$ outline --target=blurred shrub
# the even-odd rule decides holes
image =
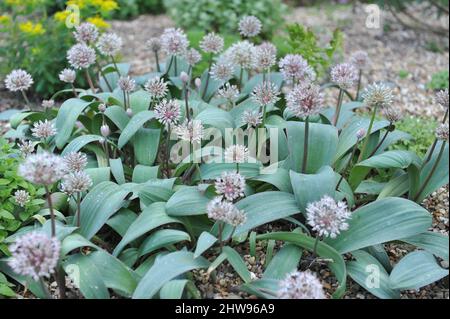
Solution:
[[[20,155],[18,151],[13,149],[12,145],[6,142],[4,139],[0,138],[0,256],[8,253],[7,246],[2,242],[5,238],[14,232],[24,223],[28,222],[41,208],[45,202],[42,198],[45,189],[39,189],[26,181],[21,177],[17,175],[17,170],[20,160]],[[24,190],[28,192],[30,197],[24,207],[19,207],[14,198],[14,193],[18,190]]]
[[[50,14],[56,8],[65,6],[50,0],[6,0],[0,4],[1,11],[6,13],[0,15],[0,32],[2,39],[0,43],[0,74],[8,74],[12,69],[19,68],[25,69],[33,76],[35,93],[46,99],[64,86],[59,80],[57,75],[66,65],[66,52],[73,43],[72,30],[66,26],[66,21],[73,19],[72,13],[63,9]],[[69,0],[65,3],[79,6],[81,19],[90,22],[104,30],[110,26],[105,20],[119,5],[113,0]]]
[[[226,1],[218,0],[164,0],[164,4],[168,12],[178,25],[186,30],[195,29],[206,31],[214,31],[222,33],[234,33],[237,31],[239,19],[247,15],[253,15],[259,18],[263,23],[263,31],[262,36],[265,38],[271,38],[275,31],[283,25],[283,16],[286,12],[286,7],[281,0],[230,0]]]
[[[414,151],[416,153],[421,157],[425,155],[430,145],[434,142],[435,136],[435,130],[439,123],[434,120],[429,118],[420,118],[412,116],[406,116],[400,121],[396,125],[396,129],[408,133],[413,136],[414,140],[403,140],[395,145],[393,148],[397,149]]]
[[[449,88],[449,71],[447,70],[443,70],[432,75],[432,77],[431,81],[427,84],[427,88],[434,90],[439,90]]]
[[[141,14],[159,14],[164,12],[163,0],[118,0],[119,9],[115,11],[113,17],[119,19],[123,19],[132,18],[137,16]]]
[[[299,24],[288,25],[288,34],[289,36],[288,43],[291,48],[291,52],[300,54],[308,61],[309,65],[313,67],[319,77],[325,74],[333,62],[335,54],[342,51],[343,41],[343,34],[337,29],[334,31],[330,41],[323,45],[319,45],[317,37],[313,31]]]

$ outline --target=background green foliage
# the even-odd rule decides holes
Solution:
[[[113,17],[119,19],[123,19],[132,18],[137,16],[141,14],[159,14],[165,11],[162,0],[120,0],[117,1],[119,5],[119,9],[115,11]]]
[[[217,0],[164,0],[164,4],[168,13],[176,23],[179,26],[186,29],[195,29],[225,33],[236,33],[239,20],[244,16],[249,15],[253,15],[259,18],[264,23],[262,36],[265,38],[271,38],[275,31],[283,26],[283,16],[286,12],[286,6],[279,0],[231,0],[227,1]]]
[[[443,70],[432,75],[432,79],[427,85],[428,89],[439,90],[449,88],[449,71],[447,70]]]
[[[17,150],[13,149],[12,145],[8,144],[4,139],[0,139],[0,227],[0,255],[7,252],[6,246],[2,243],[5,238],[15,231],[24,223],[30,220],[31,217],[39,211],[44,201],[42,198],[43,190],[40,190],[17,175],[17,170],[20,160],[20,155]],[[23,209],[15,203],[13,196],[16,190],[26,190],[30,195],[30,200]]]
[[[289,36],[288,45],[292,48],[291,52],[301,54],[315,70],[319,77],[326,73],[333,62],[333,58],[337,52],[342,52],[343,38],[342,32],[337,29],[333,32],[332,40],[323,47],[319,45],[316,35],[313,31],[299,24],[288,25],[288,32]]]
[[[435,138],[434,134],[435,130],[438,125],[438,122],[432,119],[428,118],[420,118],[412,116],[407,116],[396,124],[396,129],[411,134],[414,138],[414,140],[402,140],[392,148],[397,149],[401,149],[414,151],[416,153],[420,156],[424,156],[426,153],[429,147],[433,142]]]

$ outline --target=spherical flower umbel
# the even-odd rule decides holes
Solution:
[[[444,89],[446,90],[440,90],[440,91],[436,93],[436,97],[435,98],[437,103],[444,107],[445,108],[449,108],[449,93],[448,89]]]
[[[438,126],[438,127],[436,130],[435,134],[437,138],[438,139],[442,141],[447,142],[449,141],[449,127],[448,123],[446,123]]]
[[[96,59],[96,54],[94,49],[90,47],[83,43],[78,43],[70,48],[67,54],[67,59],[70,65],[75,69],[84,69],[88,68],[95,63]]]
[[[267,70],[271,68],[275,65],[277,60],[276,56],[277,54],[277,50],[276,48],[273,44],[266,42],[262,44],[256,47],[255,55],[256,53],[255,61],[255,65],[256,69],[261,70]]]
[[[202,124],[201,121],[195,120],[187,121],[187,119],[184,123],[176,127],[174,131],[181,140],[195,144],[199,144],[203,138],[204,133],[204,129]]]
[[[152,51],[156,53],[156,52],[160,51],[162,46],[161,43],[161,39],[158,37],[152,37],[154,38],[150,38],[146,43],[147,47]]]
[[[393,103],[393,99],[392,90],[387,86],[383,84],[375,84],[377,83],[371,85],[364,91],[362,96],[364,101],[365,105],[369,107],[386,108],[390,107]]]
[[[63,159],[59,156],[46,152],[41,152],[43,153],[33,154],[28,156],[23,163],[19,165],[18,171],[19,175],[32,183],[39,185],[51,185],[60,180],[66,173],[66,168]]]
[[[279,96],[280,92],[276,86],[276,85],[271,82],[267,81],[261,83],[255,87],[252,93],[252,99],[260,106],[265,106],[269,105],[274,104],[280,99]]]
[[[231,85],[230,83],[226,83],[225,86],[220,89],[219,89],[217,93],[219,97],[225,99],[230,102],[233,103],[239,98],[239,90],[237,86],[235,85]]]
[[[235,65],[237,65],[244,69],[250,70],[254,68],[256,63],[255,54],[255,46],[251,43],[246,40],[244,41],[238,42],[234,44],[227,50],[226,57]]]
[[[23,157],[26,157],[34,152],[35,147],[33,142],[31,141],[22,140],[18,145],[20,151]]]
[[[74,70],[66,68],[67,69],[62,70],[59,75],[59,79],[63,82],[71,84],[74,83],[74,82],[76,78],[76,73]]]
[[[227,148],[226,149],[224,153],[225,162],[228,163],[243,163],[247,162],[249,157],[249,152],[248,150],[245,146],[237,144],[236,145],[232,145]]]
[[[89,44],[95,42],[97,39],[99,34],[98,29],[94,24],[86,22],[86,23],[79,24],[81,25],[75,27],[75,32],[73,32],[73,34],[77,42]]]
[[[368,66],[370,62],[370,59],[368,53],[365,51],[357,51],[353,53],[350,59],[350,63],[354,65],[357,69],[362,70],[366,69]]]
[[[206,35],[205,35],[199,45],[202,50],[206,53],[210,53],[217,54],[221,52],[223,50],[224,46],[224,39],[218,35],[217,35],[213,32]]]
[[[225,59],[219,59],[216,63],[212,65],[212,66],[210,74],[212,78],[222,83],[226,82],[233,77],[234,71],[234,66],[232,63]]]
[[[154,112],[156,117],[161,124],[169,126],[172,126],[177,124],[181,115],[179,103],[175,100],[167,100],[165,99],[159,103],[155,108]]]
[[[17,69],[15,70],[14,70],[6,76],[5,83],[6,88],[12,92],[21,91],[25,91],[29,89],[34,82],[30,74],[27,72],[21,69]]]
[[[280,60],[279,65],[280,70],[286,82],[291,83],[297,81],[301,82],[306,81],[311,81],[315,79],[315,74],[314,70],[310,67],[308,63],[302,56],[295,54],[287,54],[284,58]]]
[[[239,198],[244,196],[245,186],[246,184],[244,176],[238,173],[234,172],[223,172],[220,177],[216,179],[215,184],[216,192],[221,195],[222,195],[229,201],[233,201]]]
[[[81,193],[87,191],[92,185],[92,181],[89,175],[84,171],[78,171],[67,174],[64,178],[61,184],[61,191],[70,196],[77,193]]]
[[[239,210],[234,204],[228,201],[224,201],[222,196],[218,196],[211,200],[207,206],[207,213],[209,218],[217,221],[221,221],[229,224],[236,227],[246,222],[246,217],[243,211]]]
[[[187,63],[191,66],[194,66],[201,61],[202,56],[201,55],[196,49],[190,48],[192,49],[187,50],[185,54],[185,58]]]
[[[55,103],[55,101],[53,100],[43,100],[41,105],[42,105],[43,108],[46,109],[48,108],[49,109],[54,107]]]
[[[402,117],[402,116],[401,112],[398,109],[391,107],[387,108],[386,108],[383,113],[386,119],[391,123],[395,123],[399,121]]]
[[[34,124],[33,128],[31,129],[32,133],[33,136],[41,139],[45,139],[50,137],[56,135],[57,131],[52,122],[50,122],[46,119],[45,121],[38,121],[38,122]]]
[[[36,281],[44,277],[49,277],[53,274],[58,262],[60,251],[60,243],[56,237],[52,238],[41,232],[29,232],[16,240],[16,242],[9,247],[12,256],[8,263],[13,271],[20,275],[33,277],[32,278]]]
[[[324,103],[324,99],[319,86],[312,84],[307,83],[303,83],[296,86],[287,94],[286,99],[287,103],[287,107],[296,117],[301,118],[310,116],[318,114],[323,107]]]
[[[263,115],[262,113],[256,110],[247,110],[243,113],[242,118],[242,123],[245,124],[250,127],[257,127],[262,123],[262,119]]]
[[[351,214],[347,208],[347,205],[343,202],[337,202],[332,198],[326,195],[321,200],[313,203],[309,203],[306,209],[307,213],[307,221],[314,231],[320,236],[335,238],[343,231],[347,230],[349,226],[347,220],[351,218]]]
[[[122,38],[116,34],[114,33],[106,33],[101,35],[96,45],[101,54],[102,54],[109,57],[115,56],[120,50],[123,44]]]
[[[120,77],[117,83],[119,87],[122,91],[129,92],[127,93],[134,91],[136,87],[136,83],[134,79],[133,79],[129,76],[123,76],[121,77]]]
[[[85,153],[79,152],[71,152],[67,154],[63,157],[63,159],[64,163],[68,172],[76,172],[84,170],[87,164],[87,157]]]
[[[14,194],[14,198],[16,203],[21,207],[24,207],[29,200],[30,200],[30,196],[28,192],[24,190],[17,190]]]
[[[327,299],[323,289],[323,286],[317,277],[312,273],[309,270],[304,272],[294,272],[287,275],[285,279],[280,282],[278,293],[278,297],[281,299]]]
[[[144,86],[144,89],[152,95],[152,98],[157,99],[161,99],[165,97],[167,95],[168,91],[168,85],[164,80],[162,77],[161,80],[158,76],[148,80]]]
[[[240,20],[239,25],[239,31],[242,36],[250,38],[259,35],[262,29],[262,24],[260,20],[256,17],[254,16],[245,16]]]
[[[161,45],[162,49],[166,54],[171,55],[179,56],[183,55],[189,46],[189,42],[186,35],[182,29],[176,28],[170,28],[165,30],[161,36]]]
[[[345,90],[350,88],[354,86],[358,80],[358,71],[354,65],[349,63],[344,63],[336,65],[332,68],[331,73],[331,80],[341,88]]]

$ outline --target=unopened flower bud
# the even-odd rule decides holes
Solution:
[[[133,110],[131,108],[127,108],[126,113],[129,117],[132,117],[133,115]]]
[[[107,108],[105,104],[103,104],[103,103],[99,105],[98,108],[99,112],[103,112],[102,113],[106,111],[106,107]]]
[[[181,72],[180,77],[180,78],[183,83],[183,84],[187,84],[189,81],[189,75],[185,72]]]
[[[105,124],[101,126],[100,131],[102,136],[106,138],[107,137],[110,135],[110,129],[108,125],[106,124]]]
[[[196,78],[195,81],[195,85],[198,89],[199,87],[200,89],[202,82],[200,78]]]

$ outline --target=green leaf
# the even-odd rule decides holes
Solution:
[[[57,118],[56,116],[55,126],[58,133],[55,140],[56,145],[60,150],[66,144],[70,137],[76,122],[78,118],[85,108],[89,106],[92,102],[87,102],[80,99],[74,98],[65,101],[59,108]]]
[[[171,216],[182,216],[201,215],[206,213],[206,207],[210,200],[196,187],[184,187],[175,192],[175,193],[168,201],[166,205],[167,214]]]
[[[10,125],[12,129],[17,129],[22,122],[26,119],[30,120],[30,121],[34,122],[45,119],[45,114],[41,112],[20,112],[22,113],[17,113],[11,116],[9,122],[10,120]]]
[[[189,241],[191,240],[190,236],[186,232],[178,230],[170,229],[163,229],[157,231],[146,238],[139,248],[138,253],[138,257],[141,257],[152,252],[164,247],[181,242],[185,241]]]
[[[189,281],[185,279],[180,279],[176,280],[172,280],[168,282],[161,288],[160,293],[160,299],[166,300],[167,299],[181,299],[183,295],[184,290],[186,286]]]
[[[114,250],[113,255],[117,257],[123,249],[127,245],[136,239],[150,231],[162,225],[173,223],[182,223],[177,219],[169,217],[166,213],[165,207],[165,203],[155,203],[143,209],[143,211],[138,217],[130,226],[120,242],[119,243]]]
[[[418,203],[422,202],[425,198],[436,190],[445,185],[449,183],[449,147],[447,142],[444,147],[443,155],[437,166],[437,167],[432,177],[425,188],[421,193],[417,201]],[[437,160],[438,154],[440,151],[443,143],[439,141],[436,146],[435,150],[430,161],[424,166],[420,173],[420,185],[423,185],[428,176]]]
[[[217,238],[208,232],[204,231],[206,232],[202,232],[197,241],[196,249],[195,250],[194,255],[194,259],[198,257],[207,250],[211,247],[217,242]]]
[[[431,216],[425,209],[413,202],[402,198],[386,198],[371,203],[356,210],[349,221],[349,229],[343,232],[335,239],[326,239],[325,242],[341,253],[345,253],[366,247],[391,241],[415,235],[426,231],[431,225]]]
[[[97,168],[89,168],[85,169],[85,172],[90,176],[92,180],[92,184],[94,187],[99,184],[106,181],[110,181],[110,168],[108,167],[99,167]]]
[[[152,129],[142,128],[138,130],[133,139],[134,154],[138,163],[145,165],[153,165],[155,161],[156,157],[158,153],[160,139],[161,129]]]
[[[388,197],[400,197],[406,193],[409,189],[409,178],[408,174],[402,174],[392,179],[387,183],[385,184],[378,197],[377,200]]]
[[[290,216],[300,212],[295,200],[294,195],[282,192],[263,192],[244,198],[235,205],[246,213],[247,219],[245,223],[237,227],[234,235],[237,236],[264,224]],[[232,231],[232,226],[226,225],[224,229],[224,238],[228,238]]]
[[[355,116],[350,123],[345,126],[339,136],[339,141],[336,153],[334,155],[334,162],[341,158],[344,155],[357,143],[357,131],[362,128],[368,129],[370,123],[370,119]],[[372,132],[376,132],[385,127],[389,125],[389,121],[375,121]]]
[[[298,246],[291,244],[287,244],[279,250],[277,254],[273,257],[272,261],[268,264],[267,268],[264,273],[263,278],[271,278],[280,280],[285,278],[287,274],[297,270],[298,264],[302,255],[302,250]]]
[[[296,201],[301,212],[306,214],[306,208],[308,204],[320,200],[324,195],[328,195],[333,198],[335,197],[335,188],[336,184],[335,179],[335,174],[331,168],[327,166],[319,170],[318,174],[300,174],[293,171],[290,172],[290,177]]]
[[[153,166],[139,165],[139,164],[134,167],[132,178],[133,183],[144,183],[152,179],[156,179],[158,177],[159,167],[160,166]]]
[[[90,247],[95,249],[99,248],[94,244],[79,234],[76,233],[68,235],[62,242],[61,247],[61,256],[64,256],[76,249],[84,247]]]
[[[214,179],[221,176],[224,171],[236,171],[236,165],[232,163],[205,163],[200,166],[201,178],[204,180]],[[239,173],[247,178],[255,177],[260,175],[261,164],[257,163],[244,163],[239,165]]]
[[[169,281],[184,273],[196,269],[209,267],[209,262],[202,257],[194,258],[193,253],[182,251],[172,253],[168,254],[156,260],[155,263],[144,276],[139,283],[133,295],[133,299],[147,299],[151,298]]]
[[[225,254],[228,261],[244,282],[247,283],[251,281],[251,275],[248,269],[247,270],[247,266],[237,251],[230,247],[226,246],[227,247],[223,247],[223,253]]]
[[[392,168],[405,169],[412,165],[419,167],[421,165],[421,161],[419,157],[414,153],[409,151],[397,150],[392,151],[388,151],[365,160],[357,164],[359,166],[363,166],[367,167],[385,169]]]
[[[309,173],[315,173],[324,166],[331,165],[337,149],[338,141],[338,132],[336,128],[330,125],[327,125],[315,123],[310,123],[308,150],[308,156],[306,172]],[[305,124],[301,122],[288,122],[287,130],[288,136],[288,143],[290,151],[290,155],[285,163],[286,167],[300,173],[303,161],[304,146]]]
[[[401,239],[400,240],[425,250],[447,261],[449,260],[449,237],[439,233],[429,231],[409,237]]]
[[[201,121],[205,127],[211,127],[219,129],[232,128],[234,127],[233,119],[229,113],[223,110],[216,108],[208,108],[198,114],[195,120]]]
[[[247,82],[242,90],[242,93],[247,95],[251,93],[256,86],[263,82],[263,74],[258,74],[254,76]],[[273,83],[280,90],[283,82],[283,77],[281,73],[277,72],[271,72],[270,75],[270,80],[267,76],[267,80]]]
[[[88,239],[92,238],[115,212],[119,210],[125,203],[125,199],[129,192],[129,191],[123,189],[119,186],[111,182],[102,182],[94,187],[86,196],[81,203],[81,226],[79,231],[81,235]]]
[[[279,280],[267,278],[262,279],[258,280],[248,283],[244,284],[239,288],[243,291],[251,295],[254,295],[260,298],[267,299],[273,299],[277,297],[276,295],[279,288],[279,284],[280,284]]]
[[[131,94],[130,95],[130,103],[133,114],[136,114],[142,111],[144,111],[148,110],[149,106],[150,106],[151,96],[147,91],[141,90],[136,91]]]
[[[107,225],[111,227],[113,229],[122,237],[123,237],[130,226],[136,219],[137,218],[137,214],[130,210],[126,208],[122,208],[111,218],[107,221]]]
[[[111,159],[109,160],[111,171],[116,181],[119,185],[126,183],[123,167],[122,160],[119,158],[115,159]]]
[[[251,180],[258,181],[270,184],[274,186],[279,190],[283,192],[292,193],[293,191],[291,183],[289,171],[285,169],[281,168],[277,168],[276,172],[272,174],[268,174],[260,175],[254,178]]]
[[[411,253],[410,253],[400,260],[400,262],[395,266],[390,275],[389,281],[392,289],[409,290],[415,290],[439,280],[449,274],[449,271],[440,267],[435,258],[431,253],[424,251],[416,251]]]
[[[131,118],[131,119],[127,125],[123,130],[119,138],[118,143],[118,147],[121,149],[136,133],[140,128],[142,128],[145,123],[154,118],[154,113],[151,111],[143,111],[136,114]]]
[[[140,277],[136,274],[118,259],[103,250],[98,250],[88,255],[90,260],[100,271],[100,276],[107,288],[112,289],[124,297],[131,297],[137,285],[139,278]]]
[[[119,130],[123,131],[129,122],[130,120],[129,116],[126,113],[122,106],[113,105],[108,107],[104,113],[106,117],[108,117],[119,129]]]
[[[101,136],[95,135],[83,135],[76,138],[69,143],[64,149],[61,155],[63,156],[73,152],[77,152],[83,148],[85,146],[90,143],[95,142],[99,142],[102,138]]]
[[[92,263],[88,255],[77,254],[69,256],[68,259],[63,262],[63,267],[66,273],[72,280],[75,287],[77,287],[86,299],[109,299],[110,296],[107,288],[101,277],[101,273],[104,269],[99,270],[94,263]]]
[[[317,244],[317,254],[321,257],[333,260],[328,265],[335,275],[339,283],[339,285],[332,297],[338,298],[342,297],[345,292],[347,275],[346,266],[343,257],[333,248],[320,240]],[[260,240],[279,240],[291,243],[312,251],[316,241],[316,239],[300,233],[280,232],[270,233],[261,235],[257,237]]]
[[[401,297],[399,291],[391,289],[389,283],[389,275],[380,263],[372,256],[365,251],[357,250],[351,253],[356,260],[357,261],[351,261],[347,263],[347,270],[350,277],[362,287],[377,297],[383,299],[397,299]]]

